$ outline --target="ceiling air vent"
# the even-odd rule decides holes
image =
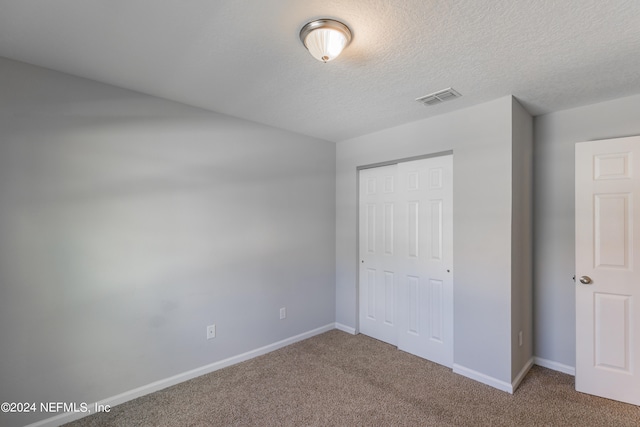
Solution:
[[[448,89],[441,90],[428,95],[423,96],[415,99],[417,101],[427,106],[439,104],[445,101],[453,99],[461,96],[462,95],[452,88],[446,88]]]

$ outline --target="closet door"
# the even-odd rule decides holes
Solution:
[[[401,274],[399,278],[397,348],[449,367],[453,366],[453,308],[452,185],[452,156],[444,156],[398,164],[399,203],[397,211],[398,223],[397,232],[400,237],[397,267]]]
[[[396,228],[395,212],[397,204],[397,165],[360,170],[359,232],[360,244],[359,250],[360,258],[359,284],[360,296],[360,332],[385,342],[396,345],[396,303],[398,267],[396,252]]]
[[[453,363],[453,298],[452,243],[452,155],[408,162],[360,171],[359,220],[360,288],[360,332],[375,338],[397,346],[402,350],[450,367]]]

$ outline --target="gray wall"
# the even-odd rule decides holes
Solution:
[[[512,210],[512,97],[508,96],[488,103],[337,143],[336,222],[336,321],[350,327],[356,327],[357,288],[356,284],[357,264],[356,209],[357,205],[356,168],[363,165],[450,150],[454,153],[454,313],[454,364],[511,384],[511,232]]]
[[[0,402],[93,402],[335,322],[335,144],[22,64],[0,58],[0,326]],[[19,417],[0,414],[0,425],[22,425],[47,416],[41,415]],[[218,336],[213,340],[205,340],[205,325],[216,322]],[[287,306],[287,320],[279,320],[279,307]]]
[[[574,149],[577,142],[628,136],[640,134],[640,95],[615,100],[562,111],[536,117],[534,124],[534,291],[535,346],[534,352],[537,357],[573,368],[575,364],[575,301],[573,276],[575,268],[574,241],[575,230],[574,219]]]
[[[513,160],[512,175],[513,189],[512,234],[512,276],[511,327],[512,377],[515,378],[530,361],[533,355],[533,340],[532,253],[533,248],[532,223],[533,171],[533,118],[514,98],[513,102],[512,143],[512,156]],[[522,346],[520,346],[518,334],[521,330],[523,335]]]

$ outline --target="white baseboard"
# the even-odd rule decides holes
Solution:
[[[457,364],[453,364],[453,372],[495,388],[509,393],[513,393],[513,388],[512,384],[497,379]]]
[[[512,382],[512,389],[511,393],[513,394],[529,371],[532,367],[534,363],[534,359],[532,356],[523,367],[516,377]]]
[[[534,358],[530,358],[518,374],[514,380],[510,383],[500,380],[457,364],[453,364],[453,372],[490,386],[497,389],[508,393],[513,394],[533,365],[534,363]]]
[[[355,336],[356,332],[355,328],[350,327],[340,323],[336,322],[335,325],[335,329],[337,329],[350,334]]]
[[[562,372],[569,375],[575,376],[575,367],[570,366],[557,362],[545,359],[538,357],[534,357],[534,364],[543,367],[557,371]]]
[[[260,348],[210,364],[161,380],[146,385],[102,400],[93,404],[89,404],[87,408],[92,409],[99,405],[106,405],[112,407],[154,392],[171,386],[218,370],[268,353],[292,344],[334,329],[340,329],[335,322],[322,327],[314,329]],[[26,427],[56,427],[61,425],[84,417],[90,415],[90,413],[77,412],[67,412],[29,425]]]

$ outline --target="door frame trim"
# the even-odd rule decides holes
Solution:
[[[430,154],[401,158],[399,159],[369,164],[355,167],[358,172],[361,170],[373,168],[387,166],[411,161],[427,159],[428,158],[441,157],[449,155],[453,155],[453,150],[448,150]],[[359,175],[357,175],[357,181],[359,181]]]

